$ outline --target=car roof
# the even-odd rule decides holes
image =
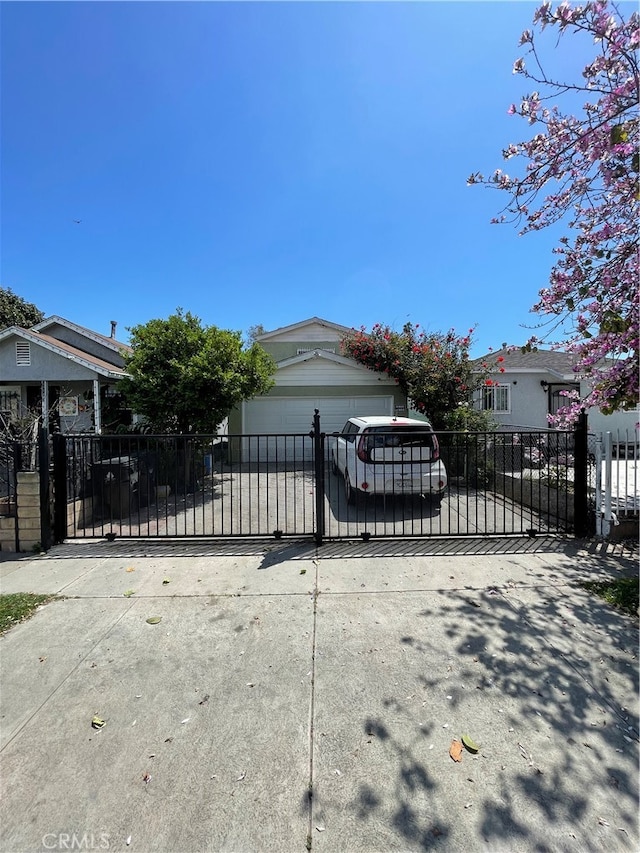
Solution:
[[[348,420],[359,425],[368,426],[406,426],[410,427],[414,426],[427,427],[431,427],[430,421],[426,421],[402,417],[384,416],[365,416],[361,417],[353,417]]]

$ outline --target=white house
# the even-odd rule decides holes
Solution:
[[[477,407],[491,412],[498,423],[505,426],[548,428],[548,415],[556,413],[560,407],[567,405],[567,399],[561,392],[577,390],[583,397],[589,391],[589,383],[574,370],[576,360],[574,354],[558,351],[540,350],[522,353],[520,349],[503,348],[499,351],[490,353],[475,361],[478,366],[485,364],[492,368],[489,377],[491,384],[484,387],[476,393],[475,403]],[[604,415],[595,407],[587,411],[589,432],[612,431],[633,434],[640,419],[640,410],[636,409]]]
[[[260,335],[255,339],[276,361],[275,385],[268,394],[247,401],[229,416],[229,433],[275,434],[308,433],[311,428],[315,408],[320,411],[322,429],[326,432],[340,431],[350,416],[406,414],[406,400],[395,381],[387,376],[373,371],[340,354],[340,341],[351,329],[316,316]]]

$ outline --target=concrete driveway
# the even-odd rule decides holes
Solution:
[[[58,546],[41,558],[1,561],[2,591],[54,592],[63,595],[0,639],[2,669],[0,850],[4,851],[83,850],[154,851],[387,851],[392,850],[589,851],[638,849],[638,625],[577,586],[578,581],[637,573],[637,557],[618,546],[587,546],[541,538],[529,540],[387,541],[327,544],[320,549],[289,542],[204,544],[104,542]],[[451,741],[467,733],[481,748],[456,764],[449,755]],[[94,715],[107,721],[101,730],[90,726]]]
[[[185,495],[172,494],[165,500],[143,506],[124,518],[97,515],[87,526],[78,530],[77,536],[102,536],[111,529],[121,536],[161,537],[198,536],[268,536],[278,529],[286,535],[313,535],[316,529],[316,503],[315,482],[312,465],[292,470],[274,465],[250,468],[236,465],[206,479],[199,491]],[[327,465],[324,496],[325,532],[328,537],[357,538],[365,531],[374,536],[478,535],[499,533],[523,533],[531,527],[546,531],[558,521],[542,517],[534,511],[497,493],[460,483],[450,483],[441,507],[434,507],[427,497],[417,495],[361,496],[355,506],[346,503],[342,478],[331,474]]]

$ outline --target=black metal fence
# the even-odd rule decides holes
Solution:
[[[16,500],[17,482],[17,474],[21,471],[37,471],[39,466],[39,459],[38,440],[36,436],[33,440],[0,438],[0,514],[13,514]]]
[[[318,415],[310,433],[290,435],[170,436],[54,436],[55,538],[137,537],[315,537],[316,541],[345,538],[510,535],[562,532],[586,535],[590,530],[586,438],[583,444],[580,431],[459,432],[438,433],[434,446],[394,450],[390,438],[383,449],[367,448],[370,467],[349,471],[350,462],[338,458],[345,443],[343,434],[323,434]],[[438,469],[443,475],[429,479],[425,473]],[[415,478],[425,476],[423,487]]]
[[[62,498],[56,501],[56,529],[58,538],[107,536],[114,533],[124,537],[254,537],[313,534],[315,530],[314,504],[309,498],[314,486],[314,462],[310,451],[312,443],[308,435],[267,436],[142,436],[58,436],[54,437],[55,491]],[[58,508],[65,492],[64,505]]]
[[[350,503],[348,497],[354,472],[333,469],[324,482],[329,510],[325,515],[325,535],[330,538],[351,538],[355,536],[432,536],[533,535],[544,532],[573,532],[575,525],[574,456],[574,436],[571,432],[528,431],[524,432],[450,432],[438,434],[439,456],[446,473],[446,487],[442,499],[435,486],[407,490],[404,481],[395,476],[396,465],[389,466],[392,470],[382,473],[385,483],[384,488],[373,492],[358,490]],[[327,436],[330,455],[336,453],[341,437]]]
[[[21,470],[23,450],[20,442],[3,439],[0,443],[0,516],[15,516],[17,481],[17,472]]]

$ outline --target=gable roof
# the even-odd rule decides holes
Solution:
[[[52,315],[30,328],[35,331],[41,332],[54,325],[61,325],[113,350],[119,352],[124,349],[132,353],[132,348],[127,344],[118,341],[114,338],[109,337],[74,323],[57,315]]]
[[[283,360],[276,363],[276,368],[280,369],[284,368],[315,359],[321,359],[352,368],[358,368],[371,373],[370,369],[349,358],[332,353],[326,350],[319,349],[315,349]]]
[[[520,348],[504,348],[500,350],[488,353],[480,358],[474,360],[474,366],[480,367],[483,362],[491,365],[496,364],[497,357],[503,359],[495,369],[503,368],[504,373],[545,372],[553,375],[561,379],[569,379],[576,380],[580,375],[574,368],[577,361],[575,354],[556,350],[539,350],[522,352]]]
[[[342,334],[348,333],[351,329],[316,316],[303,321],[278,328],[272,331],[266,332],[256,337],[257,341],[267,340],[281,334],[300,330],[309,325],[321,325],[332,331]]]
[[[64,342],[52,337],[33,330],[29,330],[16,326],[11,326],[0,332],[0,342],[12,336],[21,338],[90,369],[102,375],[117,378],[127,375],[125,370],[76,348]]]

